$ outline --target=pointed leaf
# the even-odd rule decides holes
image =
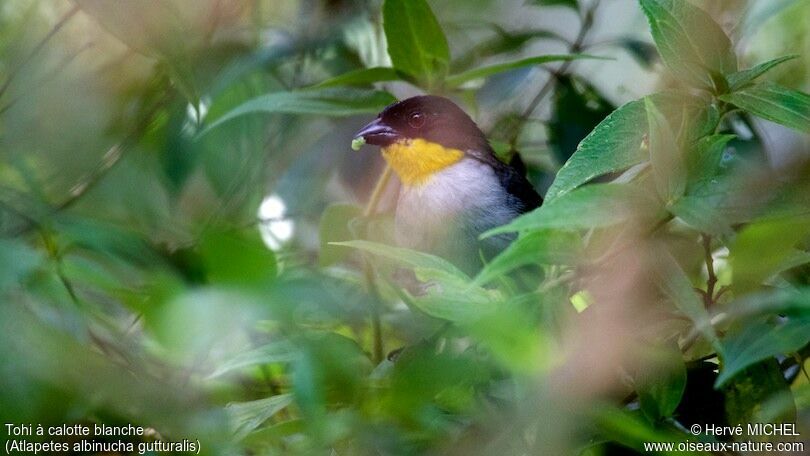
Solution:
[[[550,62],[567,61],[581,59],[599,59],[600,57],[581,54],[571,54],[567,55],[546,55],[527,58],[511,62],[501,63],[474,69],[455,75],[448,77],[446,81],[447,85],[453,87],[459,86],[466,82],[477,79],[485,78],[503,72]]]
[[[810,95],[805,93],[789,89],[772,82],[764,82],[720,97],[721,100],[732,104],[763,118],[806,133],[810,133]]]
[[[577,234],[552,230],[542,230],[522,236],[513,242],[504,250],[485,265],[475,278],[473,283],[480,284],[485,284],[516,269],[529,264],[567,264],[576,260],[578,251],[581,247],[581,239]]]
[[[601,122],[580,144],[576,151],[560,170],[546,195],[546,205],[555,199],[594,178],[604,174],[621,170],[642,162],[648,157],[641,147],[646,125],[646,114],[643,100],[631,102],[620,107]]]
[[[467,323],[479,320],[485,316],[491,314],[497,310],[500,296],[494,291],[471,285],[468,279],[462,278],[442,270],[427,268],[416,268],[415,272],[418,279],[429,284],[425,296],[411,297],[409,303],[426,314],[436,318],[458,323]]]
[[[749,69],[739,71],[728,75],[727,77],[729,85],[731,91],[735,91],[750,83],[775,67],[787,61],[792,60],[798,57],[797,55],[790,55],[774,59],[757,65]]]
[[[648,128],[648,123],[644,99],[625,104],[608,116],[582,141],[576,151],[560,170],[546,195],[546,201],[549,202],[596,177],[609,173],[620,171],[645,161],[649,158],[648,148],[643,147]],[[669,91],[648,96],[671,125],[680,125],[679,134],[682,144],[689,144],[696,140],[713,132],[719,120],[719,113],[706,99],[692,96],[682,91]]]
[[[355,240],[344,242],[333,242],[332,245],[343,246],[354,248],[398,262],[403,263],[415,268],[433,269],[446,272],[452,276],[466,280],[470,280],[467,276],[455,266],[451,263],[439,257],[418,251],[362,240]]]
[[[496,55],[518,52],[534,39],[547,39],[561,41],[566,40],[558,34],[552,31],[543,29],[533,29],[513,31],[507,30],[496,24],[489,24],[496,35],[489,39],[480,42],[467,51],[461,56],[453,60],[452,64],[452,68],[456,70],[465,70],[477,62],[489,57]]]
[[[198,136],[201,136],[229,121],[247,114],[268,113],[304,114],[330,116],[344,116],[378,112],[396,100],[392,95],[382,91],[342,88],[326,88],[286,92],[275,92],[258,97],[246,102],[220,117],[206,127]]]
[[[810,312],[803,315],[790,317],[778,323],[763,322],[746,324],[737,331],[729,334],[722,341],[724,355],[721,371],[715,383],[716,387],[721,387],[738,373],[755,363],[777,355],[784,355],[792,353],[807,345],[810,341]]]

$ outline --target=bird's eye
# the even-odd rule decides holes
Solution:
[[[420,128],[424,125],[425,121],[425,116],[420,112],[414,112],[409,115],[408,122],[411,127],[416,129]]]

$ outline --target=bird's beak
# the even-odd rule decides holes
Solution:
[[[398,133],[394,129],[387,125],[379,118],[378,118],[365,126],[355,134],[355,141],[362,139],[362,142],[383,147],[387,146],[395,142],[399,137]]]

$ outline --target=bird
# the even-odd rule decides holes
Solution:
[[[445,258],[466,272],[473,273],[483,266],[482,258],[490,258],[505,248],[515,235],[502,234],[480,239],[480,235],[540,206],[543,200],[526,177],[521,167],[505,163],[497,157],[486,136],[472,119],[450,99],[434,95],[420,95],[396,102],[384,108],[374,120],[363,127],[354,135],[353,148],[359,148],[363,144],[379,146],[385,159],[401,183],[394,216],[395,240],[399,246],[428,253]]]

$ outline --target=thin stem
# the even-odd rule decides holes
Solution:
[[[375,364],[382,362],[384,354],[384,350],[380,309],[382,298],[370,260],[364,254],[363,268],[364,276],[369,292],[373,298],[373,302],[370,311],[372,330],[373,344],[372,357]],[[392,174],[392,170],[390,166],[386,164],[385,168],[377,181],[367,204],[363,212],[363,217],[366,221],[376,213],[383,194],[388,185]],[[368,234],[364,232],[364,237]]]
[[[372,358],[375,364],[382,362],[384,354],[384,348],[382,332],[381,316],[380,312],[381,294],[375,278],[373,269],[369,260],[365,257],[364,264],[364,276],[368,286],[368,291],[373,297],[373,302],[370,309],[370,316],[372,328],[372,337],[373,341]]]

